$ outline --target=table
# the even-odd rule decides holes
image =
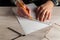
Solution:
[[[13,13],[12,9],[10,8],[12,7],[0,7],[0,40],[10,40],[15,37],[18,36],[17,34],[13,32],[6,28],[9,27],[10,27],[15,30],[23,34],[24,34],[23,29],[22,31],[21,25],[18,23],[17,19]],[[15,40],[34,40],[32,39],[36,40],[39,40],[43,38],[43,37],[49,29],[50,28],[46,28],[44,29],[31,34],[24,37],[20,37],[17,39]],[[52,14],[52,17],[51,22],[54,22],[60,25],[60,17],[59,19],[60,15],[60,7],[54,7]]]

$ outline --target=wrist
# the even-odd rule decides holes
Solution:
[[[58,6],[56,5],[60,5],[59,4],[58,0],[51,0],[54,4],[54,5]]]
[[[46,2],[50,3],[50,5],[54,6],[55,4],[50,0]]]

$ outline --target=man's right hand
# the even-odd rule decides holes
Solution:
[[[29,8],[25,5],[24,4],[22,8],[17,0],[16,6],[17,4],[18,10],[19,11],[17,11],[20,16],[24,17],[31,18],[30,12]]]

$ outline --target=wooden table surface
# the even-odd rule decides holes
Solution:
[[[17,34],[8,29],[8,27],[10,27],[15,30],[23,34],[24,34],[24,33],[20,25],[17,20],[17,19],[13,13],[11,9],[11,7],[0,7],[0,40],[9,40],[14,39],[12,38],[19,36]],[[43,39],[43,37],[47,31],[48,30],[50,29],[48,28],[46,28],[40,31],[38,31],[36,32],[31,34],[24,37],[20,37],[17,39],[15,40],[34,40],[32,39],[36,40],[40,40],[42,37]],[[60,7],[56,7],[53,9],[53,13],[51,21],[53,22],[53,21],[57,23],[58,24],[60,24],[60,20],[59,22],[60,19],[58,18],[60,15],[59,16],[60,12]],[[55,18],[55,16],[56,16],[56,17]],[[57,21],[57,19],[58,19],[58,20]]]

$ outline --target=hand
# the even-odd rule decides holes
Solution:
[[[44,4],[43,4],[37,8],[37,14],[36,18],[41,21],[49,20],[51,17],[51,12],[54,5],[52,1],[48,1]]]
[[[26,17],[30,18],[31,16],[30,17],[30,12],[29,8],[25,5],[24,4],[22,8],[17,0],[16,6],[17,4],[18,10],[19,11],[17,11],[20,16],[25,17]]]

